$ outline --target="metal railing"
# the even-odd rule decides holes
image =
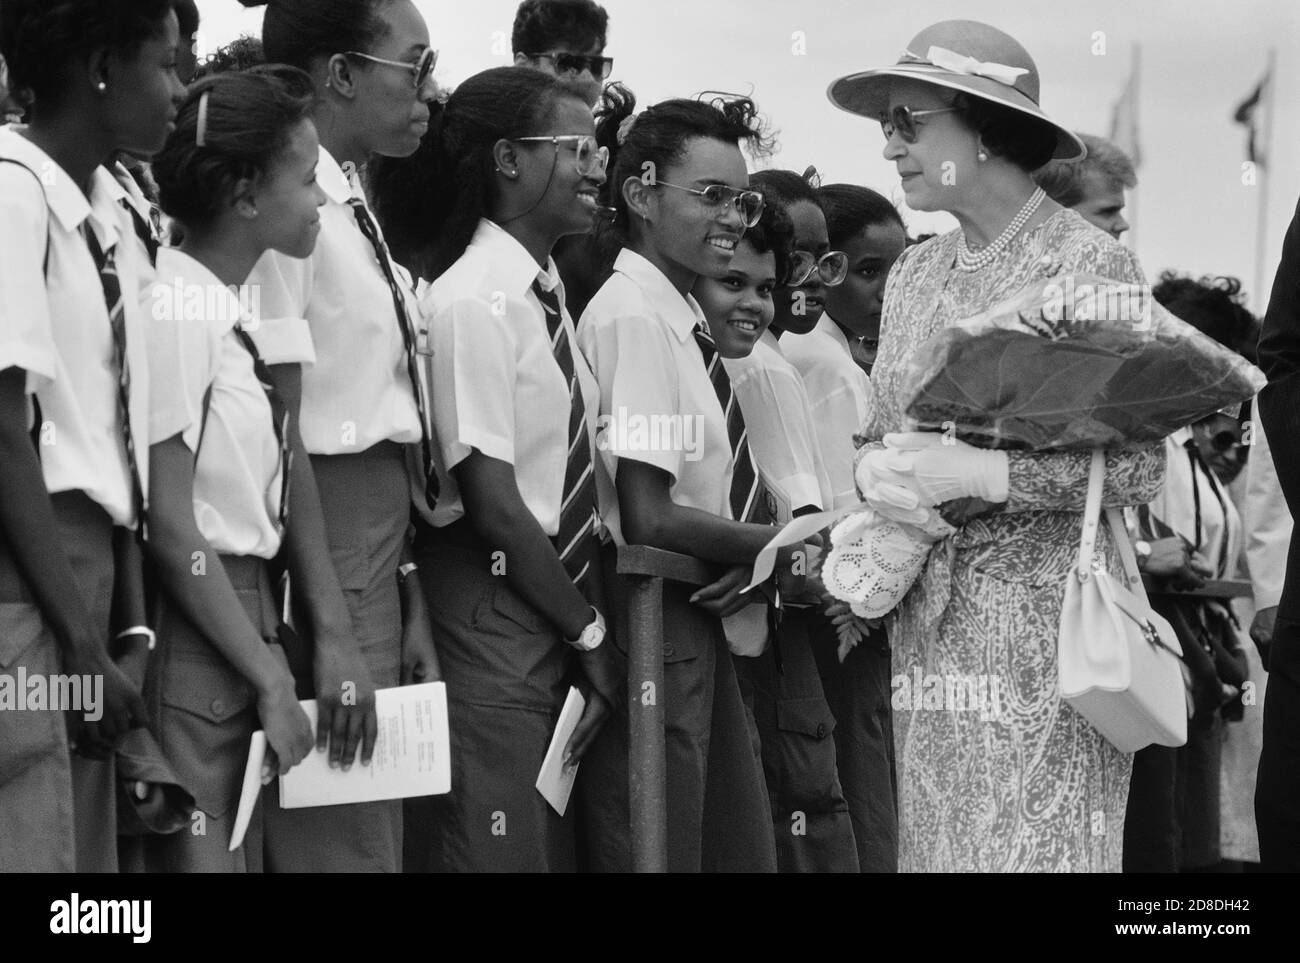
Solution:
[[[629,782],[633,867],[635,872],[667,872],[667,812],[663,637],[663,589],[665,580],[696,586],[708,585],[716,579],[712,567],[696,558],[644,546],[620,546],[617,551],[617,573],[625,583],[628,606],[629,638],[628,642]]]

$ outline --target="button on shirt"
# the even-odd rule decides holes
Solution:
[[[116,202],[122,191],[106,168],[95,169],[88,198],[56,162],[14,128],[0,128],[0,156],[22,162],[33,174],[14,163],[0,162],[0,370],[16,367],[26,370],[26,390],[39,401],[42,420],[40,456],[44,480],[50,493],[80,490],[104,508],[117,525],[133,527],[136,523],[132,484],[120,423],[116,350],[99,272],[80,230],[87,221],[102,249],[114,258],[123,297],[130,386],[129,416],[137,451],[143,491],[148,492],[149,382],[143,323],[138,302],[142,282],[151,275],[145,253],[134,236],[129,213]]]
[[[616,476],[617,460],[625,458],[653,465],[671,475],[669,495],[674,503],[730,519],[731,450],[725,418],[692,331],[705,320],[698,304],[689,294],[683,297],[653,263],[625,248],[615,262],[614,273],[591,300],[578,325],[578,341],[599,383],[600,399],[597,446],[611,478]],[[602,504],[602,515],[616,542],[623,545],[616,497]]]
[[[558,534],[568,453],[568,433],[571,407],[568,383],[556,362],[543,307],[531,287],[536,280],[544,291],[555,291],[563,306],[564,292],[553,260],[543,268],[513,236],[491,221],[482,220],[464,254],[421,294],[421,309],[429,329],[420,365],[430,397],[441,492],[431,523],[440,528],[465,515],[462,498],[452,470],[474,450],[512,465],[522,499],[548,537]],[[594,445],[599,393],[594,377],[578,350],[572,319],[562,307],[563,325],[570,344],[588,418],[589,443]],[[608,498],[612,490],[597,461],[597,488]]]
[[[866,416],[870,386],[867,376],[853,359],[847,337],[827,313],[823,315],[815,329],[805,335],[785,334],[780,343],[785,356],[801,374],[809,397],[813,421],[817,429],[822,456],[832,487],[834,509],[858,503],[854,472],[855,447],[852,436],[859,431]]]
[[[328,200],[320,210],[321,228],[312,257],[297,260],[273,251],[264,255],[248,280],[262,321],[252,335],[267,365],[289,362],[314,349],[316,363],[303,369],[300,423],[305,449],[313,455],[356,454],[386,440],[404,444],[421,441],[420,423],[406,362],[405,347],[390,288],[376,260],[374,248],[360,230],[348,200],[364,197],[354,175],[351,180],[327,150],[322,147],[316,176]],[[405,270],[394,264],[413,325],[418,310]]]
[[[151,414],[151,435],[157,442],[180,432],[192,452],[203,434],[194,474],[194,511],[198,529],[216,552],[272,559],[281,547],[278,516],[283,479],[279,444],[266,394],[254,372],[252,356],[239,342],[234,328],[243,313],[245,330],[257,331],[257,318],[246,314],[252,297],[239,297],[198,261],[178,250],[165,248],[158,252],[157,279],[145,301],[149,317],[149,364],[157,401]],[[309,341],[297,356],[282,355],[280,361],[313,362]],[[210,384],[212,388],[205,429],[203,425],[203,400]]]
[[[808,506],[818,511],[829,508],[833,500],[831,485],[823,460],[808,394],[798,370],[783,355],[781,343],[769,329],[765,330],[747,357],[722,360],[744,415],[750,447],[766,483],[779,489],[793,511]]]

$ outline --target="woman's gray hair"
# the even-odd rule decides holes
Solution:
[[[1131,160],[1126,153],[1109,140],[1093,135],[1076,133],[1087,149],[1086,157],[1080,159],[1052,161],[1032,173],[1033,179],[1053,200],[1065,207],[1074,207],[1084,198],[1084,178],[1089,171],[1097,171],[1113,186],[1131,189],[1137,186],[1136,173]]]

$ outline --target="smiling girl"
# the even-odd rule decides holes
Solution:
[[[724,276],[743,234],[762,215],[762,197],[752,192],[740,145],[760,137],[752,102],[668,100],[633,116],[631,99],[600,112],[598,128],[602,142],[615,148],[610,195],[617,212],[612,235],[620,245],[613,274],[591,301],[579,324],[579,341],[600,382],[600,414],[628,423],[701,424],[700,444],[688,452],[673,443],[629,444],[627,433],[611,431],[603,438],[602,455],[616,481],[617,497],[604,515],[617,544],[643,544],[716,562],[726,574],[712,585],[696,590],[671,582],[664,586],[664,646],[667,722],[668,868],[677,871],[775,868],[769,814],[747,732],[743,706],[719,618],[743,608],[750,564],[771,535],[770,527],[749,523],[758,494],[758,477],[735,418],[729,423],[719,396],[731,390],[698,302],[689,293],[701,275]],[[621,713],[599,736],[579,777],[590,820],[590,849],[596,869],[629,869],[627,717]]]
[[[421,299],[429,324],[432,396],[443,492],[435,512],[421,518],[417,555],[435,626],[440,659],[448,685],[453,781],[450,795],[408,802],[407,870],[569,872],[576,870],[574,814],[558,815],[534,786],[571,683],[578,683],[588,701],[564,752],[576,765],[620,694],[620,684],[607,660],[596,485],[609,485],[593,448],[599,389],[578,347],[551,251],[560,238],[590,231],[608,154],[596,144],[593,117],[578,91],[543,72],[517,67],[488,70],[468,79],[451,95],[432,128],[427,183],[434,280]],[[506,816],[504,836],[493,813]]]

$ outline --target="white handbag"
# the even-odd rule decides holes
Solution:
[[[1064,699],[1121,751],[1132,752],[1154,743],[1175,748],[1187,742],[1187,713],[1180,644],[1169,622],[1152,610],[1138,571],[1136,558],[1118,509],[1108,509],[1105,513],[1120,555],[1124,572],[1123,583],[1108,573],[1093,553],[1100,520],[1105,467],[1105,451],[1093,451],[1078,562],[1069,575],[1062,610],[1058,647],[1060,693]]]

